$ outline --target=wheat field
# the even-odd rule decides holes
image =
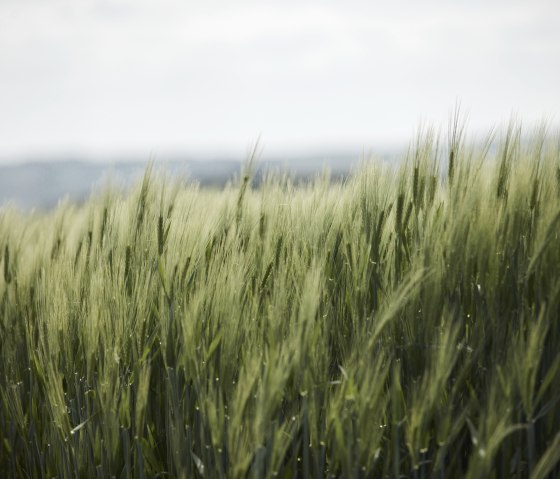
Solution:
[[[517,123],[477,144],[466,142],[464,130],[456,120],[445,139],[428,130],[420,134],[398,166],[370,161],[344,181],[330,182],[327,173],[301,185],[284,176],[272,176],[256,189],[251,183],[251,161],[237,180],[222,190],[201,188],[147,169],[144,179],[131,190],[105,187],[80,206],[65,201],[48,213],[22,213],[8,207],[0,210],[0,471],[3,477],[352,478],[392,477],[435,478],[559,477],[560,469],[560,141],[543,127],[525,136]]]

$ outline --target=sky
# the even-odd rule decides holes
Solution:
[[[482,133],[508,122],[513,113],[528,126],[544,119],[557,125],[560,111],[560,4],[559,0],[505,1],[347,1],[101,0],[0,0],[0,160],[16,162],[30,157],[133,155],[140,158],[171,152],[205,155],[243,156],[257,139],[269,155],[356,151],[382,151],[409,141],[422,124],[444,129],[457,102],[468,117],[468,131]]]

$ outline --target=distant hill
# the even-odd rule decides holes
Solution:
[[[11,203],[24,210],[38,209],[42,210],[52,208],[61,200],[67,197],[73,201],[81,201],[87,198],[95,187],[99,187],[110,178],[119,184],[128,185],[141,178],[148,164],[148,161],[98,162],[90,162],[78,160],[65,160],[61,161],[33,161],[16,164],[0,165],[0,206]],[[312,177],[328,168],[333,178],[345,177],[360,161],[360,157],[340,156],[320,156],[286,160],[274,159],[258,163],[254,183],[259,184],[265,172],[286,172],[298,180]],[[177,175],[205,186],[223,187],[227,182],[238,176],[242,167],[242,162],[233,160],[176,160],[154,163],[155,170],[162,169],[172,175]]]

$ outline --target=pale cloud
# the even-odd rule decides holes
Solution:
[[[268,150],[341,147],[367,148],[408,139],[420,119],[443,123],[457,99],[470,111],[472,127],[482,129],[504,120],[514,110],[529,122],[558,113],[560,100],[557,84],[560,77],[560,10],[553,1],[513,2],[410,2],[308,2],[95,0],[1,0],[0,5],[0,155],[62,150],[93,151],[136,151],[141,154],[158,149],[242,151],[261,132]]]

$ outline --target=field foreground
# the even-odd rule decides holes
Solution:
[[[411,148],[406,163],[396,169],[373,163],[346,181],[331,183],[325,176],[308,185],[294,186],[287,178],[273,178],[254,190],[248,173],[223,191],[202,189],[147,173],[142,183],[128,193],[108,188],[79,207],[65,202],[50,213],[26,215],[7,209],[0,211],[0,472],[3,477],[312,477],[438,477],[559,477],[560,451],[560,147],[537,133],[530,143],[521,142],[519,129],[510,128],[494,150],[464,145],[457,127],[443,147],[428,133]]]

